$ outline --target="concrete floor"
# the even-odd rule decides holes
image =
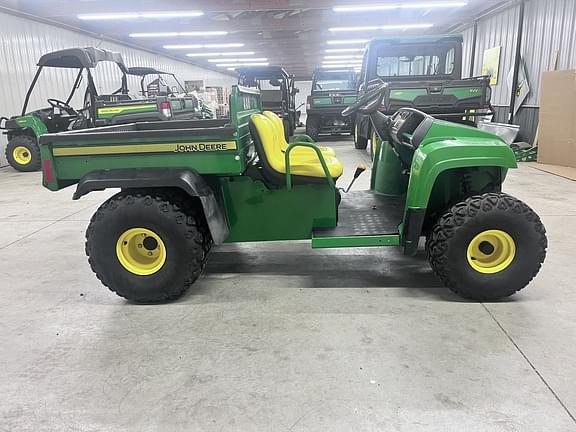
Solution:
[[[232,245],[213,249],[206,274],[179,302],[154,306],[131,305],[106,290],[90,272],[84,253],[84,232],[90,216],[109,193],[95,193],[77,202],[71,201],[72,189],[52,193],[40,187],[39,174],[19,174],[8,168],[0,169],[0,431],[12,431],[425,431],[576,431],[576,304],[574,252],[576,241],[576,183],[523,166],[511,174],[504,189],[529,203],[541,215],[549,233],[550,250],[542,272],[528,288],[508,301],[488,304],[468,303],[451,294],[434,278],[422,254],[415,259],[405,258],[397,249],[311,250],[308,242]],[[334,144],[350,175],[357,161],[369,159],[366,153],[354,150],[350,140]],[[358,183],[358,188],[367,187],[369,172]]]

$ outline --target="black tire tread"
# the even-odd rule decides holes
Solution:
[[[306,135],[310,136],[311,137],[313,141],[317,141],[319,136],[320,126],[320,117],[316,116],[309,116],[306,120]]]
[[[283,118],[283,124],[285,139],[288,143],[290,137],[292,134],[292,130],[290,122],[286,117],[284,120]]]
[[[156,189],[158,190],[129,190],[121,192],[103,203],[92,217],[86,232],[85,252],[88,257],[88,262],[99,281],[111,291],[120,296],[126,298],[122,293],[110,286],[105,276],[98,271],[92,257],[91,240],[100,225],[104,221],[106,213],[113,212],[119,207],[129,205],[136,199],[143,199],[146,205],[152,205],[156,204],[161,211],[171,213],[178,224],[185,223],[187,230],[183,240],[193,244],[198,253],[193,256],[197,258],[196,265],[188,266],[184,285],[175,287],[159,296],[153,299],[142,297],[138,298],[131,295],[129,300],[137,302],[161,302],[173,300],[181,296],[200,276],[206,265],[207,259],[212,243],[212,239],[203,214],[189,197],[179,191]]]
[[[41,168],[41,156],[39,147],[36,138],[28,135],[15,135],[8,143],[5,150],[5,156],[10,166],[19,171],[24,172],[28,172],[39,171]],[[32,157],[30,164],[23,166],[15,162],[12,156],[13,148],[24,145],[30,150]]]
[[[361,150],[365,150],[367,148],[369,139],[365,138],[358,134],[357,139],[356,138],[356,132],[357,131],[353,130],[354,144],[355,149]]]
[[[481,295],[470,296],[464,293],[459,289],[448,270],[448,260],[446,256],[449,241],[454,235],[458,228],[482,211],[489,211],[495,208],[500,210],[512,212],[530,222],[539,236],[539,241],[541,246],[538,266],[532,269],[525,286],[537,275],[545,258],[547,245],[546,231],[538,216],[530,207],[520,200],[505,193],[488,193],[472,196],[461,202],[456,204],[441,216],[426,239],[426,254],[435,275],[452,291],[463,297],[481,301],[492,299]],[[516,292],[524,287],[519,287]]]

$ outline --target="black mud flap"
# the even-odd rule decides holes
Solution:
[[[403,243],[404,247],[403,254],[411,256],[415,255],[418,249],[419,241],[422,234],[422,229],[426,213],[426,209],[420,208],[408,208],[406,211],[405,220],[403,230]]]

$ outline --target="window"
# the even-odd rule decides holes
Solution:
[[[391,76],[416,76],[439,75],[439,56],[421,56],[380,57],[378,57],[377,70],[377,75],[390,77]]]
[[[407,77],[451,75],[455,71],[456,63],[456,49],[452,46],[433,45],[428,43],[417,45],[400,44],[392,45],[383,45],[378,48],[378,52],[376,66],[376,75],[379,77]]]
[[[258,80],[260,90],[281,90],[282,84],[282,80],[278,78],[274,78],[270,79],[264,79]]]
[[[325,72],[323,73],[318,73],[316,74],[313,86],[313,90],[323,91],[324,90],[332,91],[345,90],[355,90],[355,75],[352,73],[335,73]]]
[[[445,70],[445,74],[448,75],[452,74],[454,72],[455,64],[455,49],[453,48],[448,51],[446,55]]]

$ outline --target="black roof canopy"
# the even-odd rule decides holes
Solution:
[[[284,68],[277,66],[256,66],[250,67],[246,66],[246,67],[237,68],[236,71],[239,75],[240,78],[268,79],[275,78],[283,78],[288,79],[290,76]]]
[[[164,74],[169,75],[173,75],[172,73],[161,71],[151,67],[130,67],[127,69],[127,73],[131,75],[141,76],[150,75]]]
[[[83,48],[73,48],[56,51],[45,54],[40,58],[37,64],[39,66],[48,67],[71,68],[94,68],[100,62],[104,61],[115,62],[125,73],[127,70],[120,53],[110,51],[93,47],[87,47]]]

